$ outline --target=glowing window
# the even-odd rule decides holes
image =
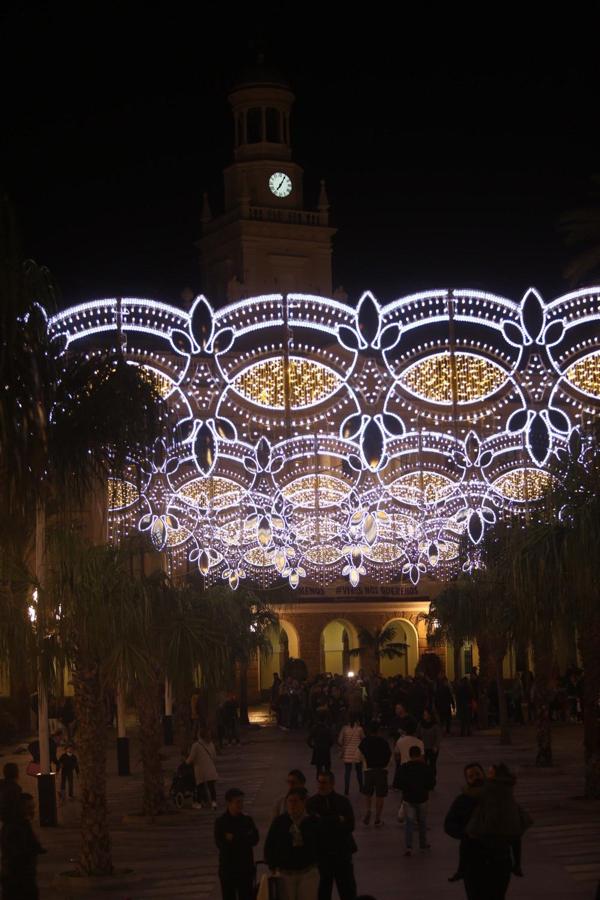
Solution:
[[[333,394],[343,383],[341,378],[330,369],[314,361],[291,357],[289,361],[289,384],[290,408],[297,409],[308,407],[320,402]],[[281,409],[285,408],[286,391],[283,359],[279,357],[252,365],[238,374],[232,382],[234,389],[244,397],[260,406]]]
[[[487,397],[503,385],[507,377],[506,373],[495,363],[485,358],[464,352],[455,352],[453,367],[450,352],[446,351],[426,358],[411,365],[401,376],[400,382],[405,388],[421,398],[440,404],[451,404],[453,400],[453,381],[456,385],[456,402],[460,404],[469,403]]]

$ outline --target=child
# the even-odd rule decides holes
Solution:
[[[73,747],[69,744],[66,748],[65,752],[59,757],[56,770],[61,772],[61,783],[60,794],[61,800],[65,800],[65,787],[68,782],[69,799],[74,800],[74,773],[79,774],[78,760],[76,756],[73,752]]]

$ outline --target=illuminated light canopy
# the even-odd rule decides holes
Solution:
[[[399,383],[416,396],[437,404],[448,405],[453,403],[453,381],[456,377],[456,402],[460,404],[471,403],[483,399],[497,391],[506,381],[508,376],[497,364],[486,358],[465,352],[454,352],[454,373],[451,353],[446,351],[428,357],[413,364],[402,374]]]
[[[566,379],[579,390],[593,397],[600,398],[600,351],[596,351],[570,365],[564,373]]]
[[[249,564],[258,568],[267,568],[273,566],[275,552],[262,549],[263,548],[256,547],[249,550],[244,554],[244,558]]]
[[[381,563],[390,563],[402,557],[404,551],[400,545],[391,543],[387,543],[380,541],[366,551],[365,555],[370,561]]]
[[[535,501],[541,500],[551,490],[553,479],[551,475],[543,470],[531,468],[521,468],[503,474],[493,482],[493,487],[506,499],[520,502]]]
[[[190,536],[189,530],[185,528],[181,528],[177,529],[168,529],[167,536],[166,546],[170,548],[177,546],[185,542]]]
[[[231,382],[232,387],[242,396],[255,404],[273,409],[284,409],[286,405],[286,393],[289,389],[289,404],[291,409],[301,409],[313,406],[323,401],[336,392],[343,383],[342,379],[332,370],[315,361],[293,357],[289,358],[289,388],[285,383],[285,367],[283,357],[277,357],[265,361],[253,364],[237,375]]]
[[[525,500],[534,516],[552,485],[552,465],[570,451],[583,461],[600,405],[600,288],[588,288],[545,303],[533,288],[519,302],[474,290],[439,290],[416,293],[382,306],[368,291],[355,304],[306,294],[275,294],[248,298],[218,310],[200,296],[188,312],[153,300],[123,299],[86,302],[48,319],[50,335],[77,352],[93,354],[116,344],[120,333],[128,338],[121,348],[128,363],[138,366],[166,400],[170,419],[165,435],[108,484],[109,536],[115,542],[139,528],[157,550],[167,552],[174,571],[192,561],[210,584],[226,582],[235,590],[243,579],[266,586],[280,579],[295,590],[307,576],[323,582],[345,577],[354,588],[366,575],[377,583],[404,580],[416,585],[423,573],[438,578],[477,568],[486,531],[501,517],[523,516]],[[284,358],[283,347],[289,347],[289,369]],[[469,544],[468,559],[460,553]]]
[[[140,368],[143,378],[151,384],[155,390],[163,399],[168,397],[173,390],[174,384],[171,378],[157,370],[147,365],[142,365]]]
[[[330,475],[322,474],[314,474],[300,477],[283,488],[282,493],[293,505],[308,508],[316,508],[317,502],[321,509],[339,504],[349,494],[351,489],[343,480]]]
[[[332,565],[338,562],[342,557],[341,551],[333,545],[324,544],[324,545],[309,548],[305,553],[305,560],[317,566],[323,566]]]
[[[188,482],[179,490],[178,495],[187,503],[200,508],[211,508],[215,510],[221,510],[238,504],[243,492],[237,484],[225,478],[216,476],[207,478],[196,478]]]
[[[129,507],[139,499],[140,493],[136,485],[127,480],[116,478],[109,478],[107,483],[108,493],[108,509],[112,511]]]
[[[421,472],[412,472],[399,477],[389,485],[389,490],[396,499],[414,504],[437,502],[450,494],[454,489],[454,485],[448,477],[435,472],[425,470]]]

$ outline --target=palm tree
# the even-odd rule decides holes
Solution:
[[[239,588],[235,591],[229,591],[222,587],[219,591],[222,597],[222,608],[230,657],[231,672],[232,678],[236,669],[239,671],[240,687],[240,721],[242,725],[248,725],[248,668],[251,660],[257,653],[266,659],[272,652],[270,634],[278,623],[278,617],[269,604],[250,590]]]
[[[406,653],[408,646],[405,642],[395,642],[397,630],[393,625],[388,625],[381,629],[376,627],[373,631],[363,627],[360,628],[358,633],[359,647],[350,649],[349,653],[353,656],[359,656],[364,653],[371,655],[379,662],[383,659],[390,660],[403,657]]]
[[[505,584],[502,544],[502,536],[497,530],[495,535],[489,534],[485,569],[479,571],[471,578],[460,578],[450,584],[431,602],[429,612],[423,616],[427,623],[428,639],[433,645],[451,641],[460,647],[465,641],[474,640],[478,644],[480,655],[479,725],[484,729],[487,725],[488,712],[487,699],[489,672],[493,671],[498,693],[500,735],[500,743],[508,745],[511,741],[503,677],[503,664],[514,627],[514,606]]]
[[[557,564],[560,581],[564,614],[576,627],[577,639],[585,673],[583,698],[585,794],[589,799],[598,799],[600,795],[600,721],[598,713],[598,699],[600,694],[600,588],[594,563],[600,553],[600,452],[595,444],[582,460],[577,447],[557,470],[556,489],[552,498],[554,508],[559,511],[563,532],[561,541],[557,548],[558,556]]]
[[[562,617],[559,561],[561,552],[562,529],[552,522],[530,522],[525,528],[515,528],[513,533],[512,554],[511,590],[515,595],[518,633],[529,636],[533,652],[537,725],[537,745],[536,766],[547,767],[553,764],[550,706],[554,691],[554,647],[553,632],[560,624]]]
[[[91,495],[105,511],[106,477],[123,469],[129,456],[148,446],[159,432],[161,410],[155,389],[124,361],[118,349],[86,357],[63,353],[64,348],[51,337],[47,315],[40,302],[53,303],[54,293],[47,271],[32,264],[22,264],[14,236],[14,227],[6,204],[0,208],[0,282],[3,343],[0,352],[0,375],[5,388],[0,394],[0,486],[5,516],[23,523],[23,530],[35,537],[27,562],[33,557],[34,583],[39,591],[37,608],[39,737],[42,772],[49,772],[47,682],[52,667],[50,657],[56,605],[47,588],[47,573],[53,564],[47,551],[47,521],[67,532],[75,520],[91,534],[93,517],[85,506]],[[76,656],[76,700],[80,720],[92,723],[89,714],[96,677],[96,664],[85,659],[86,640],[82,640]],[[95,791],[91,767],[82,761],[83,812],[82,825],[84,847],[89,845],[89,835],[106,815],[105,806]],[[111,871],[110,855],[100,849],[95,857],[82,850],[83,870],[107,873]],[[95,761],[93,739],[83,743]]]
[[[79,866],[86,875],[110,875],[113,871],[106,802],[106,736],[104,694],[108,681],[107,662],[122,623],[119,613],[135,588],[122,553],[110,547],[89,545],[74,531],[50,534],[50,564],[45,588],[48,592],[47,608],[56,625],[58,640],[52,655],[62,664],[72,668],[78,723],[78,749],[82,810]]]

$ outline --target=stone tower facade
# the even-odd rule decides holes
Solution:
[[[233,162],[224,171],[224,211],[213,217],[205,194],[202,215],[202,236],[198,242],[203,291],[215,307],[247,297],[271,293],[303,292],[331,297],[332,289],[331,244],[335,229],[329,227],[329,205],[323,181],[316,210],[305,210],[302,167],[291,158],[290,119],[294,96],[288,84],[276,73],[260,65],[246,71],[230,92],[229,98],[234,120],[234,141]]]

